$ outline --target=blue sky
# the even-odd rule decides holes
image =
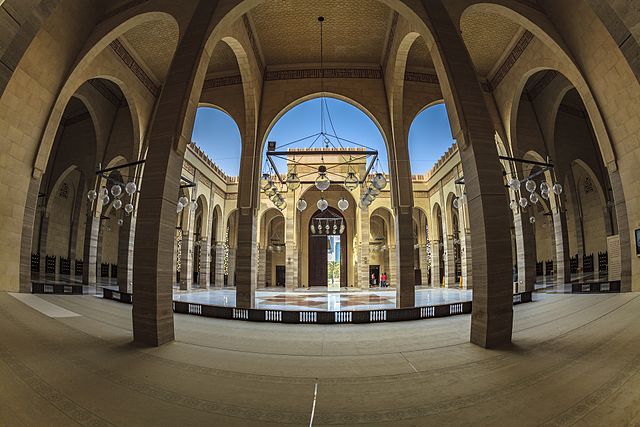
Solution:
[[[238,175],[241,151],[240,132],[233,119],[223,112],[214,108],[202,107],[197,112],[192,139],[198,145],[229,175]],[[411,126],[409,134],[409,145],[412,173],[418,174],[427,172],[453,142],[444,104],[438,104],[425,110],[418,115]],[[381,134],[376,126],[366,114],[357,108],[345,102],[327,97],[327,103],[336,132],[338,136],[378,150],[382,169],[388,172],[388,164],[386,148]],[[275,124],[266,140],[276,140],[279,146],[307,136],[314,135],[320,131],[320,99],[315,99],[303,103],[291,109]],[[309,147],[313,138],[290,146],[291,147]],[[313,147],[320,147],[319,140]],[[330,134],[332,128],[327,125]],[[336,140],[331,141],[337,145]]]

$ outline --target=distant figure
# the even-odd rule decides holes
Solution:
[[[384,272],[381,277],[381,287],[387,287],[387,280],[388,280],[386,272]]]
[[[376,285],[376,280],[375,273],[373,273],[371,274],[370,287],[372,287]]]

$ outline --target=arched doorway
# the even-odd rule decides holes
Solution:
[[[339,285],[343,287],[347,287],[347,246],[346,241],[342,241],[342,236],[346,236],[347,223],[342,213],[331,207],[323,211],[317,210],[309,220],[308,271],[309,286],[318,286]]]

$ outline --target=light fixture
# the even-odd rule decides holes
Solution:
[[[513,191],[517,191],[519,190],[521,185],[519,180],[515,178],[512,178],[509,182],[509,188]]]
[[[130,196],[132,196],[137,190],[137,186],[135,182],[131,181],[125,185],[125,192]]]
[[[296,190],[302,185],[312,185],[321,192],[329,190],[332,184],[341,184],[349,191],[353,191],[368,178],[372,176],[370,184],[370,203],[388,183],[388,177],[374,166],[379,163],[378,151],[365,145],[339,137],[332,120],[324,89],[324,80],[323,17],[318,17],[319,26],[320,58],[320,132],[283,144],[281,148],[307,140],[311,144],[306,148],[291,148],[278,150],[276,141],[268,141],[266,149],[266,157],[260,184],[261,189],[270,197],[275,191],[272,179],[276,179],[289,190]],[[287,162],[289,173],[280,174],[277,169],[278,159],[284,158]],[[346,200],[338,204],[338,208],[345,210],[349,205]],[[330,174],[325,163],[325,156],[331,156],[330,163]],[[365,167],[366,172],[358,174],[361,160]],[[297,202],[296,206],[301,213],[304,209],[302,202]],[[313,169],[317,169],[317,176],[313,176]],[[316,142],[322,147],[313,147]],[[354,146],[345,146],[345,142]],[[326,200],[318,206],[324,206]],[[300,164],[305,169],[299,169]]]
[[[326,166],[322,165],[318,167],[318,176],[315,181],[315,185],[318,190],[323,191],[327,190],[330,187],[331,183],[329,179],[326,175]]]
[[[189,203],[189,199],[185,196],[181,196],[179,199],[178,203],[182,205],[183,207],[187,205]]]
[[[354,171],[349,171],[346,178],[345,179],[344,185],[347,189],[351,191],[358,187],[358,183],[359,185],[359,180]]]
[[[536,193],[531,193],[529,199],[531,203],[531,204],[535,205],[539,200],[539,199]]]
[[[314,223],[313,225],[313,221],[310,226],[310,230],[312,234],[316,234],[316,229]]]
[[[456,196],[456,199],[455,197],[452,203],[454,208],[457,209],[459,208],[459,200]]]
[[[553,191],[556,195],[560,195],[562,193],[563,189],[562,185],[558,183],[557,183],[553,185]]]
[[[129,203],[128,203],[124,206],[124,210],[127,214],[131,214],[131,213],[134,209],[134,208],[133,204]]]
[[[288,176],[287,179],[286,184],[287,182],[287,187],[292,190],[295,190],[299,188],[301,184],[300,180],[296,172],[292,171]]]
[[[317,208],[321,211],[325,211],[328,207],[328,203],[324,198],[320,198],[317,203]]]
[[[537,187],[536,182],[531,179],[529,179],[525,182],[525,186],[526,190],[532,193],[535,191],[536,187]]]
[[[111,194],[115,197],[119,197],[122,193],[122,188],[120,185],[116,184],[114,184],[111,188]]]
[[[347,210],[349,206],[349,203],[344,197],[340,199],[337,204],[339,209],[344,212],[345,211]]]
[[[534,224],[536,221],[535,217],[531,216],[529,219],[529,222],[532,224]]]
[[[528,200],[526,198],[522,197],[521,197],[519,201],[519,205],[523,208],[527,207],[528,203]]]
[[[114,199],[113,205],[112,205],[114,209],[119,210],[123,205],[122,201],[120,199],[116,199],[115,201]]]
[[[92,202],[96,199],[98,194],[97,193],[94,189],[90,189],[87,195],[88,199]]]
[[[302,212],[306,209],[308,205],[306,201],[307,200],[301,199],[298,200],[297,204],[296,208],[297,206],[298,211]]]

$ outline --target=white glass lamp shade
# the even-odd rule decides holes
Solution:
[[[332,229],[332,233],[335,234],[337,233],[337,225],[335,222]]]
[[[129,203],[124,206],[125,213],[129,214],[133,211],[134,207],[133,204]]]
[[[101,187],[99,194],[101,199],[105,197],[106,195],[108,198],[109,194],[109,192],[106,187],[105,189],[104,186],[102,189]]]
[[[455,198],[452,203],[454,208],[457,209],[459,208],[459,199],[457,198]]]
[[[383,173],[377,173],[375,177],[373,178],[372,183],[375,188],[379,190],[381,190],[385,188],[387,184],[387,180]]]
[[[519,201],[519,205],[523,208],[527,207],[528,203],[528,200],[526,198],[522,197]]]
[[[353,190],[358,186],[359,182],[358,178],[354,172],[349,172],[346,178],[345,179],[345,184],[344,182],[345,187],[349,190]]]
[[[535,190],[537,186],[535,181],[531,180],[527,180],[525,184],[525,188],[531,193],[533,193]]]
[[[535,217],[531,216],[529,219],[529,222],[532,224],[534,224],[536,221]]]
[[[294,190],[298,189],[301,185],[300,180],[296,172],[292,172],[288,175],[287,180],[287,185],[289,189]]]
[[[337,204],[339,209],[342,211],[346,211],[347,210],[349,206],[349,202],[344,198],[341,198],[338,202]]]
[[[321,198],[317,203],[317,208],[321,211],[325,211],[328,207],[328,202],[323,198]]]
[[[532,204],[534,204],[538,203],[539,199],[539,198],[536,193],[531,193],[529,199]]]
[[[549,191],[548,188],[545,192],[545,190],[542,190],[540,194],[543,199],[548,200],[549,198]]]
[[[184,205],[179,202],[178,203],[176,209],[177,213],[181,213],[184,208]]]
[[[316,229],[314,224],[312,223],[311,222],[310,229],[310,230],[312,234],[316,234]]]
[[[183,207],[187,205],[189,203],[189,199],[185,196],[183,196],[179,198],[179,203],[184,206]]]
[[[508,182],[509,187],[512,191],[516,191],[520,189],[520,185],[521,185],[519,180],[515,178],[513,178]]]
[[[192,201],[190,205],[190,208],[192,212],[194,212],[196,211],[198,207],[198,203],[196,201]]]
[[[284,211],[286,209],[287,205],[287,204],[286,200],[282,200],[282,201],[278,207],[281,211]]]
[[[110,201],[110,199],[108,195],[106,195],[102,197],[102,201],[103,205],[108,205]]]
[[[125,192],[131,196],[132,195],[137,191],[137,186],[135,182],[131,181],[125,185]]]
[[[553,191],[556,195],[560,195],[562,193],[563,189],[562,185],[558,183],[557,183],[553,185]]]
[[[87,196],[90,201],[93,201],[97,199],[98,193],[94,190],[92,189],[91,191],[90,189],[87,195]]]
[[[327,190],[330,186],[331,183],[329,179],[326,175],[326,173],[320,173],[316,179],[315,181],[315,185],[318,190],[323,191]]]
[[[277,194],[277,190],[275,186],[270,186],[265,190],[265,194],[269,197],[271,198],[272,197],[276,194]]]
[[[302,212],[306,209],[308,205],[305,199],[299,199],[296,206],[299,211]]]
[[[267,189],[271,186],[272,182],[268,174],[263,174],[261,178],[260,183],[261,188],[263,191]]]
[[[546,181],[542,181],[539,187],[541,192],[547,192],[549,191],[549,187]]]
[[[345,229],[344,224],[342,224],[342,221],[339,229],[339,234],[343,234]]]
[[[117,197],[121,195],[122,193],[122,187],[118,184],[116,184],[111,187],[111,194],[115,197]]]
[[[516,210],[518,207],[518,201],[517,203],[514,199],[512,202],[511,200],[509,207],[510,205],[511,210]]]
[[[115,199],[113,203],[113,208],[117,210],[121,209],[123,205],[122,201],[119,199]]]
[[[330,231],[330,227],[328,221],[325,226],[326,235],[327,233],[328,235]]]

